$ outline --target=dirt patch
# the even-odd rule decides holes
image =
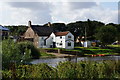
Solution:
[[[76,56],[74,55],[66,54],[54,53],[48,53],[46,54],[51,54],[56,56],[57,57],[61,57],[72,56]]]

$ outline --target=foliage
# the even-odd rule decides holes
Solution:
[[[81,61],[77,63],[67,61],[65,62],[60,62],[57,67],[54,68],[44,63],[40,64],[28,65],[22,65],[16,66],[16,72],[15,70],[16,75],[16,79],[17,78],[23,79],[21,78],[28,79],[54,79],[52,78],[57,79],[62,79],[69,78],[70,80],[73,79],[77,78],[80,79],[80,78],[89,79],[89,80],[92,79],[105,78],[113,80],[114,79],[120,78],[120,63],[118,61],[114,61],[108,60],[110,61]],[[11,78],[13,73],[13,72],[9,70],[7,71],[3,71],[3,78]]]
[[[66,25],[63,23],[54,23],[50,26],[56,31],[66,31]]]
[[[13,62],[20,62],[21,60],[22,55],[23,56],[23,54],[21,54],[21,52],[19,48],[17,47],[15,46],[17,46],[16,43],[15,43],[11,40],[5,40],[3,41],[2,42],[2,63],[4,68],[10,66],[10,63]]]
[[[12,61],[13,62],[14,62],[18,64],[26,62],[26,61],[32,57],[33,58],[39,58],[40,54],[38,50],[31,44],[33,43],[27,42],[20,42],[16,43],[12,40],[8,39],[9,40],[3,40],[2,43],[2,51],[3,55],[2,53],[3,61],[2,60],[3,64],[4,69],[5,67],[9,67]]]
[[[63,63],[61,62],[59,63],[57,67],[58,73],[58,77],[61,78],[67,78],[72,79],[78,77],[76,75],[77,71],[76,68],[76,64],[68,61],[68,62]]]
[[[57,76],[56,69],[47,65],[48,64],[42,63],[44,64],[30,65],[22,65],[16,66],[16,78],[23,79],[23,78],[28,79],[33,79],[31,78],[36,79],[39,78],[37,79],[51,78],[56,78]],[[3,78],[11,78],[13,73],[14,72],[8,71],[3,71]]]
[[[18,26],[4,26],[10,29],[10,35],[15,36],[23,35],[26,30],[27,30],[27,26],[20,25]]]
[[[116,37],[116,35],[117,29],[113,26],[111,26],[107,25],[109,26],[104,26],[99,29],[98,33],[96,33],[96,35],[97,39],[98,39],[105,45],[110,44],[115,41]]]
[[[95,39],[94,38],[94,36],[96,32],[97,28],[102,27],[100,26],[104,26],[104,23],[96,21],[90,21],[89,19],[86,21],[77,21],[72,23],[68,23],[66,26],[67,29],[65,29],[69,31],[74,35],[75,39],[76,40],[78,36],[82,36],[80,37],[85,36],[85,29],[86,27],[87,38],[89,38],[91,40]]]
[[[25,51],[25,49],[29,49],[30,53],[30,54],[32,57],[33,58],[39,58],[40,54],[39,50],[30,42],[28,41],[24,41],[26,42],[19,42],[18,44],[19,46],[18,47],[21,51],[22,52],[24,53]]]

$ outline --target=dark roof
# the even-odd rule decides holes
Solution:
[[[39,35],[37,36],[48,36],[53,32],[53,28],[46,26],[35,25],[31,25],[31,27],[34,31],[35,32]]]
[[[53,33],[57,36],[64,36],[68,34],[70,32],[68,31],[64,32],[59,32]]]
[[[9,31],[9,29],[5,27],[1,26],[0,25],[0,30],[7,31]]]

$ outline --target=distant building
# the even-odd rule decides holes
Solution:
[[[24,35],[24,39],[27,40],[32,41],[35,46],[39,48],[55,48],[55,47],[59,48],[63,48],[70,49],[74,48],[74,37],[69,31],[63,32],[54,32],[54,31],[50,26],[50,22],[48,26],[33,25],[32,26],[31,21],[29,21],[28,26],[28,28]]]
[[[5,27],[0,25],[0,35],[2,38],[3,39],[7,38],[9,33],[9,29]]]

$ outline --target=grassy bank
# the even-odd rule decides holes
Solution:
[[[113,47],[120,47],[120,45],[108,45],[106,46]]]
[[[70,49],[56,48],[51,48],[43,49],[47,52],[58,53],[58,49],[60,49],[60,53],[63,54],[68,54],[81,56],[94,55],[103,55],[101,54],[108,55],[120,55],[120,48],[119,47],[115,47],[103,49],[98,47],[91,47],[87,48],[83,47],[75,47],[74,49]]]
[[[115,78],[120,78],[120,63],[115,61],[102,61],[98,62],[94,61],[82,61],[77,63],[69,62],[60,62],[57,67],[53,68],[55,67],[48,66],[48,65],[44,63],[35,65],[21,65],[17,66],[13,69],[9,70],[6,70],[2,72],[3,76],[3,78],[11,78],[30,79],[34,80],[39,79],[37,80],[42,79],[47,79],[49,78],[54,79],[52,78],[57,79],[62,79],[67,78],[71,79],[78,78],[78,79],[83,78],[89,80],[87,79],[91,80],[89,79],[95,79],[95,80],[99,78],[107,78],[111,80],[113,80]]]
[[[120,55],[120,48],[116,47],[118,48],[115,47],[103,49],[98,47],[91,47],[87,48],[81,47],[75,47],[75,49],[79,50],[85,55],[96,55],[100,54],[111,55]]]

